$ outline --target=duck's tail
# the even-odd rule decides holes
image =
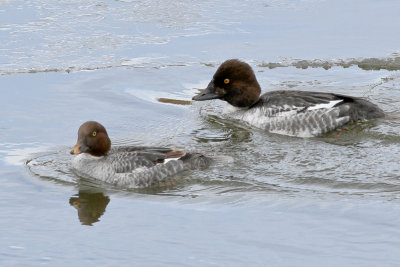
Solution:
[[[180,159],[184,164],[185,168],[189,170],[197,169],[201,169],[209,167],[213,162],[213,159],[209,157],[203,155],[199,153],[186,153],[185,156],[181,157]]]

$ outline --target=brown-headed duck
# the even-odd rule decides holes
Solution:
[[[162,184],[168,182],[171,177],[183,171],[208,167],[211,163],[212,159],[197,153],[190,153],[180,149],[176,149],[157,147],[147,147],[123,146],[111,148],[111,141],[104,126],[97,122],[93,121],[87,121],[81,125],[78,131],[78,141],[70,153],[78,155],[72,160],[72,167],[79,175],[91,177],[120,187],[131,188],[142,188],[150,186]]]
[[[220,65],[208,86],[192,99],[200,101],[216,99],[227,101],[231,106],[229,113],[232,118],[239,119],[259,128],[275,133],[293,136],[306,137],[319,136],[342,127],[350,123],[385,117],[385,113],[376,105],[362,98],[332,93],[288,90],[270,91],[260,96],[261,88],[250,65],[237,59],[230,59]]]

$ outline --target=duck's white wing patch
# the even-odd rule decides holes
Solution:
[[[176,162],[177,158],[168,158],[163,160],[165,161],[161,164],[165,164],[171,161],[174,161],[175,160]]]
[[[324,104],[319,104],[314,106],[308,107],[308,109],[306,110],[308,110],[312,111],[310,110],[324,109],[328,109],[333,107],[337,104],[343,101],[344,100],[333,100],[328,103]]]

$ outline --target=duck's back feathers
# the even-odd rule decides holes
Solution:
[[[175,158],[179,158],[185,156],[186,152],[184,150],[167,148],[157,147],[146,147],[128,146],[126,147],[118,147],[112,148],[110,152],[107,157],[110,162],[117,173],[121,173],[130,172],[137,168],[142,167],[151,167],[158,163],[164,163],[165,159]]]
[[[276,91],[271,91],[262,95],[261,96],[259,101],[253,106],[260,105],[267,105],[273,107],[283,107],[285,106],[290,107],[294,107],[303,108],[317,105],[322,104],[327,104],[332,101],[339,100],[343,100],[336,95],[327,93],[311,92],[304,91],[282,90]]]
[[[163,147],[158,147],[140,146],[116,146],[111,148],[111,151],[116,152],[131,152],[146,151],[150,151],[162,153],[167,153],[173,150],[174,149]]]
[[[277,91],[273,91],[263,94],[258,102],[252,107],[261,106],[281,111],[284,110],[294,110],[301,112],[322,109],[340,108],[339,117],[349,116],[349,120],[353,122],[384,117],[384,112],[379,107],[372,103],[361,98],[348,96],[337,94],[321,92],[298,91],[288,90],[281,90]]]

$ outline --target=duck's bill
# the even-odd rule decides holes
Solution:
[[[89,148],[85,145],[78,141],[78,142],[70,152],[70,154],[78,154],[82,153],[87,152]]]
[[[219,95],[215,92],[214,83],[212,80],[208,85],[206,89],[201,90],[200,93],[193,97],[192,100],[199,101],[209,100],[214,99],[218,99],[222,96]]]

